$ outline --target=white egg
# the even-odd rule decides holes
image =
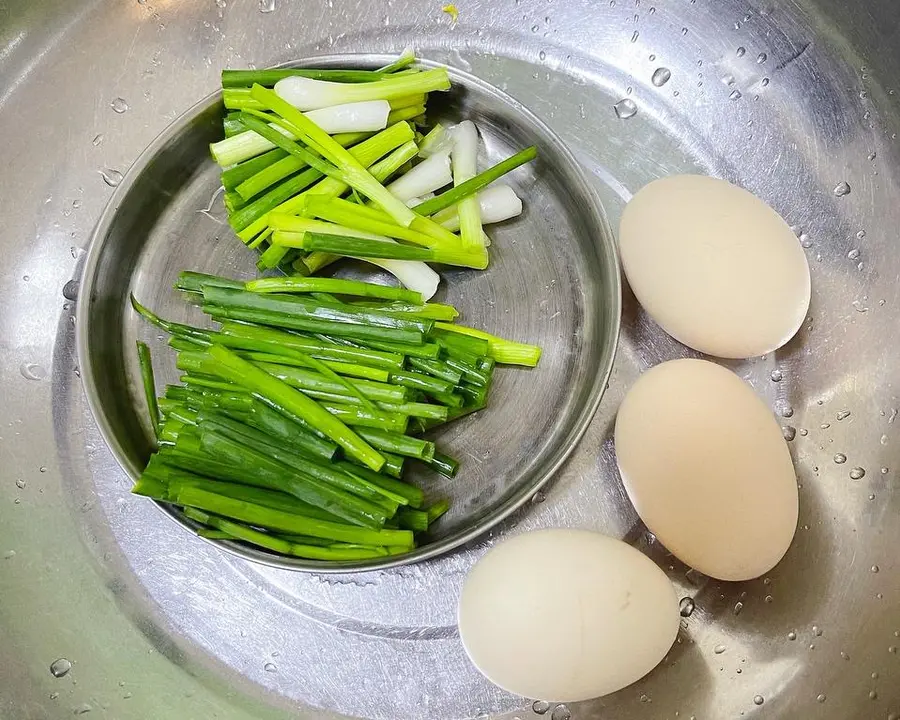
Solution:
[[[685,563],[714,578],[733,581],[749,580],[767,572],[784,556],[794,536],[798,517],[798,490],[789,449],[770,410],[744,381],[730,371],[705,360],[682,359],[662,363],[643,374],[629,391],[619,409],[615,429],[615,451],[624,486],[641,519],[664,546]]]
[[[619,241],[623,267],[630,285],[641,305],[665,331],[686,345],[712,355],[729,358],[757,357],[781,347],[794,336],[804,320],[810,301],[810,279],[808,263],[797,238],[785,221],[771,208],[749,192],[720,179],[692,174],[657,179],[638,191],[625,208],[620,225]]]
[[[579,530],[553,529],[522,534],[497,545],[476,564],[465,581],[458,609],[460,637],[471,660],[488,679],[510,692],[527,697],[559,702],[579,701],[611,693],[633,683],[654,668],[670,649],[679,628],[678,600],[669,579],[651,560],[625,543],[597,533]]]

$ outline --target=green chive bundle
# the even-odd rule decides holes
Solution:
[[[182,384],[168,386],[157,400],[148,347],[138,344],[145,395],[159,446],[132,491],[180,507],[202,535],[257,546],[277,554],[323,561],[355,561],[408,553],[450,505],[444,497],[428,503],[422,490],[402,479],[409,462],[416,462],[452,479],[460,463],[440,451],[425,432],[485,408],[497,362],[535,367],[541,354],[537,347],[506,340],[454,323],[459,313],[450,305],[426,302],[412,290],[336,278],[282,277],[243,282],[194,272],[182,272],[175,286],[219,324],[217,329],[195,327],[164,320],[132,298],[132,305],[144,319],[169,334],[169,345],[176,350]]]

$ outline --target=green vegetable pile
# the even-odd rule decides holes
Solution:
[[[479,174],[475,168],[477,132],[472,123],[457,125],[456,136],[439,126],[421,134],[427,93],[450,87],[445,69],[414,70],[410,54],[381,70],[305,70],[223,71],[226,139],[212,146],[212,155],[224,168],[222,177],[230,224],[242,241],[259,252],[258,267],[286,273],[247,282],[183,271],[174,286],[219,325],[214,330],[163,320],[132,297],[134,310],[168,335],[182,379],[157,398],[148,347],[138,342],[142,379],[158,447],[132,491],[179,507],[204,536],[252,545],[283,555],[323,561],[355,561],[408,553],[450,505],[446,498],[426,502],[424,491],[403,479],[406,465],[417,462],[451,479],[459,463],[437,449],[428,431],[486,407],[496,363],[535,367],[541,349],[456,324],[459,313],[451,305],[428,302],[437,285],[428,262],[486,268],[488,240],[481,224],[517,215],[522,205],[511,189],[501,185],[476,196],[492,182],[536,155],[532,147]],[[405,288],[311,274],[343,256],[375,262],[396,275]],[[339,132],[347,126],[384,129]]]

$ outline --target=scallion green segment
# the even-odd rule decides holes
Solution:
[[[476,193],[506,174],[537,157],[537,150],[536,146],[531,146],[498,163],[487,170],[451,189],[419,204],[414,207],[415,213],[429,216],[447,207],[457,204],[463,199]]]
[[[305,277],[287,277],[285,278],[264,278],[246,283],[246,290],[261,293],[284,292],[295,292],[299,293],[322,292],[340,295],[346,295],[404,301],[419,304],[423,304],[421,293],[400,288],[356,281],[333,278]]]
[[[287,77],[297,76],[313,79],[347,83],[370,82],[381,79],[385,76],[383,72],[360,70],[326,69],[292,68],[281,68],[277,69],[251,70],[223,70],[221,74],[222,88],[249,87],[257,83],[264,86],[274,86],[278,81]]]
[[[251,95],[267,108],[277,113],[298,131],[299,137],[333,164],[334,172],[323,172],[343,181],[377,203],[401,225],[408,227],[417,216],[407,206],[392,195],[366,170],[361,163],[298,110],[273,92],[259,85],[253,85]],[[284,145],[284,149],[300,157],[300,153],[290,150]],[[257,120],[256,129],[266,124]],[[274,141],[272,136],[266,139]],[[316,166],[307,160],[309,165]]]

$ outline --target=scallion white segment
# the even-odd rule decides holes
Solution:
[[[388,117],[391,110],[388,100],[374,100],[369,101],[336,105],[307,112],[306,116],[329,134],[349,132],[367,132],[383,130],[386,126]]]
[[[366,258],[358,258],[380,267],[393,275],[407,288],[421,293],[423,299],[427,301],[436,293],[441,277],[425,263],[418,261]]]
[[[343,104],[309,112],[303,114],[328,134],[354,132],[373,132],[385,129],[391,105],[385,100],[376,100],[363,102]],[[274,148],[276,146],[255,132],[248,130],[210,145],[211,153],[218,164],[223,167],[242,162]],[[273,128],[289,139],[296,140],[295,136],[280,125],[269,123],[269,127]]]
[[[501,222],[521,214],[523,207],[522,201],[511,187],[506,185],[493,185],[480,192],[477,196],[483,224],[488,224]],[[433,219],[447,229],[454,232],[460,228],[460,222],[456,204],[435,214]]]
[[[380,99],[384,100],[439,90],[449,90],[450,82],[446,69],[437,68],[432,70],[407,74],[401,74],[382,80],[364,83],[343,83],[317,80],[295,76],[284,78],[275,84],[275,93],[302,111],[313,110],[340,104]]]
[[[474,177],[477,173],[477,148],[478,138],[476,126],[470,121],[466,120],[459,124],[454,131],[454,142],[451,152],[453,180],[455,187]],[[480,207],[476,197],[467,197],[458,204],[459,223],[460,235],[463,248],[483,247]]]
[[[244,161],[273,149],[275,145],[255,132],[248,130],[224,139],[218,142],[210,144],[211,155],[220,166],[224,168]],[[273,128],[290,139],[295,140],[295,136],[280,126],[269,122],[269,127]]]
[[[387,186],[392,195],[405,202],[414,197],[433,192],[453,181],[450,159],[448,153],[438,153],[421,162],[404,175]]]
[[[420,145],[419,157],[426,158],[440,152],[448,152],[452,149],[453,141],[453,130],[455,127],[446,128],[439,123],[424,137]]]

